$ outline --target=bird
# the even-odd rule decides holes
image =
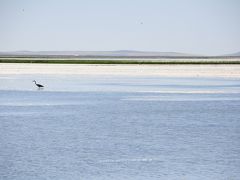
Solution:
[[[35,80],[33,80],[33,81],[38,88],[44,88],[44,86],[40,84],[37,84]]]

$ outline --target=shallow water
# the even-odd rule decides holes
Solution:
[[[61,180],[92,179],[131,179],[208,180],[239,180],[240,172],[240,81],[236,79],[223,79],[177,78],[106,76],[97,77],[93,76],[63,76],[31,75],[19,76],[8,75],[0,77],[0,179],[10,180],[51,179]],[[45,86],[45,90],[38,90],[32,82],[34,78]]]

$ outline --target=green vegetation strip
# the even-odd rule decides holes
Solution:
[[[60,60],[52,59],[8,59],[0,58],[0,63],[38,63],[57,64],[240,64],[240,61],[230,61],[232,60],[225,61],[227,60],[219,61],[216,60],[212,61],[188,61],[152,61],[124,60],[84,60],[58,59]]]

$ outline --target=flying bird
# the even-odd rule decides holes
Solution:
[[[34,81],[33,81],[38,88],[44,88],[44,86],[40,84],[36,83],[35,79]]]

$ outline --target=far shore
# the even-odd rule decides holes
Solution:
[[[142,65],[120,64],[116,65],[96,64],[53,64],[17,63],[0,63],[0,76],[7,75],[25,75],[29,74],[50,75],[94,75],[98,76],[103,75],[109,76],[113,75],[118,76],[148,76],[171,77],[197,77],[220,78],[240,78],[240,65],[205,65],[169,65],[165,64],[159,65]]]
[[[133,64],[137,65],[141,64],[153,65],[172,64],[176,64],[180,65],[181,64],[192,65],[221,64],[240,64],[240,57],[90,57],[63,57],[65,56],[55,57],[50,56],[48,57],[43,57],[39,56],[33,57],[1,57],[0,55],[0,63],[36,63],[61,64]]]

